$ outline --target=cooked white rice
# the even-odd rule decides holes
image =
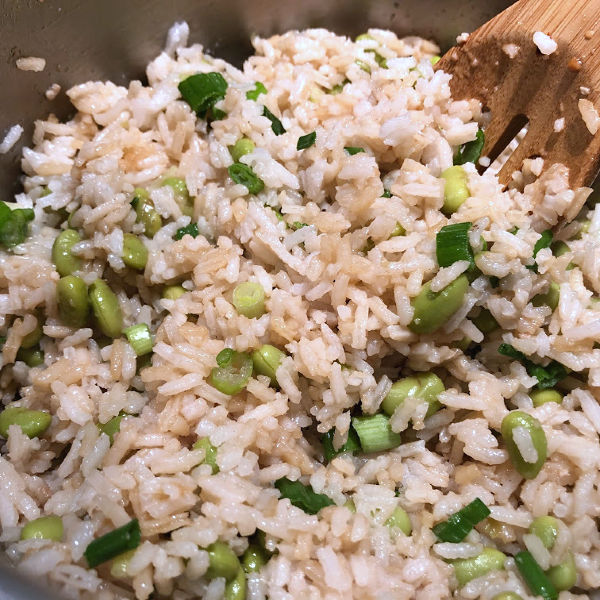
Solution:
[[[600,413],[596,404],[600,382],[600,349],[596,348],[600,283],[600,207],[585,207],[589,189],[570,190],[566,168],[528,160],[505,191],[493,174],[465,164],[470,196],[450,219],[443,214],[444,170],[451,166],[457,147],[474,139],[482,113],[478,101],[452,101],[447,73],[433,70],[430,59],[438,50],[432,43],[379,30],[356,42],[321,29],[253,39],[256,52],[240,70],[187,44],[188,27],[180,22],[170,31],[166,50],[147,66],[148,86],[134,80],[127,88],[108,82],[86,82],[67,91],[78,113],[70,122],[37,121],[32,146],[22,151],[25,191],[15,201],[36,213],[27,241],[0,255],[0,333],[5,336],[0,381],[3,402],[51,412],[52,425],[33,440],[12,424],[0,456],[0,540],[15,567],[48,583],[69,598],[222,598],[226,580],[206,577],[209,545],[221,539],[240,557],[259,530],[272,556],[260,571],[246,575],[248,600],[492,598],[505,590],[533,599],[511,556],[527,548],[544,567],[558,564],[570,549],[577,567],[577,587],[560,598],[585,598],[600,585]],[[50,251],[58,232],[68,225],[83,236],[73,250],[84,264],[79,274],[87,284],[102,276],[117,293],[126,326],[147,322],[155,336],[151,366],[136,372],[136,354],[124,338],[103,341],[92,325],[76,330],[60,322],[56,299],[57,274]],[[427,403],[410,400],[396,410],[390,424],[404,436],[399,447],[375,454],[345,453],[326,463],[319,438],[335,426],[334,447],[345,443],[355,412],[377,413],[394,380],[430,370],[443,379],[442,409],[426,418]],[[472,280],[461,307],[434,335],[412,333],[413,304],[425,281],[442,290],[470,266],[466,260],[439,270],[434,237],[443,225],[470,221],[480,274]],[[248,353],[269,342],[287,353],[276,372],[278,388],[258,374],[234,397],[218,391],[208,381],[217,354],[225,347]],[[499,430],[505,415],[517,408],[539,419],[548,442],[547,459],[536,478],[525,480],[514,468]],[[90,570],[83,553],[90,542],[136,517],[143,536],[121,579],[110,575],[110,562]],[[215,106],[226,115],[207,126],[180,97],[178,82],[195,73],[220,72],[228,82],[226,97]],[[541,365],[555,359],[572,371],[558,385],[565,399],[534,407],[528,394],[539,381],[520,363],[497,353],[503,341]],[[431,528],[478,497],[492,512],[461,544],[438,541]],[[505,566],[458,587],[451,560],[469,560],[491,545],[507,554]],[[291,504],[272,484],[281,477],[301,481],[335,502],[312,516]],[[245,135],[256,149],[241,158],[266,184],[257,196],[229,178],[230,146]],[[232,289],[245,280],[260,283],[266,294],[266,314],[252,320],[238,314],[232,304]],[[131,204],[136,186],[146,188],[164,224],[152,239],[145,236]],[[20,539],[22,525],[43,515],[63,517],[62,541]],[[551,552],[527,531],[534,517],[552,514],[564,523]],[[23,339],[42,320],[44,365],[30,368],[17,357]],[[123,262],[124,232],[137,234],[150,252],[144,272],[132,271]],[[531,270],[534,246],[546,228],[570,247],[561,257],[541,249]],[[166,176],[182,177],[193,200],[193,215],[184,215],[172,188],[161,183]],[[398,506],[407,512],[413,529],[409,536],[385,524]],[[531,301],[554,281],[561,286],[557,309]],[[530,464],[539,455],[526,428],[514,440]],[[216,449],[216,474],[193,443],[206,437]],[[485,334],[472,321],[485,308],[501,327]],[[113,442],[96,426],[126,412]],[[182,284],[188,292],[176,300],[160,298],[166,284]],[[286,133],[277,136],[263,113],[263,104],[280,119]],[[176,230],[196,222],[201,235],[172,241]],[[297,138],[315,131],[316,144],[298,152]],[[255,100],[245,97],[261,81],[268,91]],[[399,224],[407,233],[390,237]],[[352,156],[343,147],[364,148]]]

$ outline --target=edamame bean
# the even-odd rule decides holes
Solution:
[[[246,573],[257,572],[266,564],[268,560],[266,555],[262,548],[254,544],[250,544],[244,553],[241,561],[243,569]]]
[[[125,233],[123,241],[123,260],[126,265],[137,270],[143,270],[146,266],[148,255],[148,250],[141,240],[136,235],[129,233]]]
[[[565,560],[558,565],[552,567],[546,571],[546,574],[557,590],[560,591],[567,590],[574,586],[577,580],[577,572],[573,554],[570,550]]]
[[[176,300],[188,291],[180,285],[173,285],[171,286],[166,286],[163,290],[162,294],[162,298],[172,300]]]
[[[493,597],[492,600],[523,600],[521,596],[518,594],[514,592],[509,591],[507,592],[502,592]]]
[[[24,434],[31,438],[37,437],[47,430],[50,425],[52,418],[50,414],[44,411],[31,410],[24,407],[14,406],[9,406],[0,413],[0,436],[7,439],[9,427],[14,424],[19,426]]]
[[[545,305],[551,308],[552,311],[554,311],[558,305],[560,297],[560,288],[559,284],[555,282],[551,282],[547,292],[543,294],[539,294],[533,297],[532,302],[533,306],[537,307]]]
[[[136,188],[134,197],[132,204],[136,212],[136,221],[144,225],[144,232],[150,239],[154,236],[162,226],[162,219],[158,212],[155,209],[154,205],[150,199],[147,191],[142,188]]]
[[[224,596],[224,600],[246,600],[246,577],[244,571],[240,567],[234,579],[226,584]]]
[[[285,355],[281,350],[269,344],[265,344],[251,354],[254,368],[258,374],[268,376],[273,384],[277,384],[276,376],[276,372],[281,362]]]
[[[62,519],[58,516],[49,516],[41,517],[29,522],[22,528],[20,540],[35,539],[47,539],[59,542],[62,540],[63,532],[63,526]]]
[[[522,411],[517,410],[507,414],[501,423],[501,433],[509,454],[511,462],[517,471],[526,479],[532,479],[536,477],[545,462],[547,453],[547,439],[539,421],[534,417]],[[537,456],[536,460],[525,460],[521,454],[519,447],[515,441],[515,434],[518,440],[523,439],[524,436],[528,436],[530,440],[524,439],[523,444],[532,445]]]
[[[235,144],[229,147],[230,153],[232,158],[234,162],[238,162],[241,157],[254,151],[255,147],[254,142],[250,139],[246,137],[242,137],[241,139],[237,140]]]
[[[407,536],[411,535],[412,531],[412,524],[410,518],[408,514],[402,507],[398,506],[387,520],[385,524],[391,528],[398,528]]]
[[[52,259],[59,274],[63,277],[67,275],[71,275],[73,272],[81,269],[81,261],[79,257],[72,255],[71,250],[74,245],[82,240],[77,231],[72,229],[66,229],[59,234],[55,240],[52,249]]]
[[[44,363],[44,353],[38,348],[27,348],[29,349],[20,348],[17,353],[16,359],[24,362],[31,368],[39,366]]]
[[[467,183],[468,179],[463,167],[459,165],[455,165],[442,172],[441,177],[445,180],[444,193],[444,202],[442,210],[445,214],[449,215],[457,211],[464,201],[471,195]]]
[[[228,581],[234,579],[241,568],[239,560],[236,555],[226,543],[218,541],[206,548],[209,555],[209,567],[205,576],[209,579],[213,579],[219,577],[223,577]]]
[[[41,319],[38,314],[36,325],[34,329],[29,333],[23,337],[21,343],[20,348],[24,349],[28,349],[33,347],[37,345],[41,338],[43,333]]]
[[[196,440],[192,447],[194,450],[201,449],[205,449],[205,454],[204,463],[210,465],[212,469],[212,473],[215,474],[219,472],[219,468],[217,462],[217,448],[212,445],[208,437],[207,437]]]
[[[426,401],[429,405],[426,416],[429,417],[440,409],[442,405],[437,399],[438,395],[445,390],[444,384],[440,378],[433,373],[421,373],[414,376],[404,378],[394,383],[382,403],[382,409],[388,416],[392,416],[396,409],[408,398],[416,398]]]
[[[414,311],[412,320],[408,327],[415,333],[422,334],[433,333],[447,322],[450,318],[462,305],[470,283],[465,273],[460,276],[439,292],[433,292],[430,288],[431,282],[427,282],[422,288],[420,292],[412,301]]]
[[[537,536],[542,542],[545,548],[550,549],[553,547],[560,528],[560,521],[551,515],[537,517],[533,520],[529,528],[529,532]]]
[[[463,559],[459,559],[452,561],[455,573],[459,586],[462,587],[467,583],[475,578],[480,577],[494,570],[499,570],[503,569],[506,556],[500,551],[490,547],[485,547],[480,555],[475,557]]]
[[[470,320],[474,323],[473,324],[484,334],[488,334],[498,329],[499,325],[498,323],[489,310],[485,309],[481,309],[480,314]]]
[[[112,562],[110,572],[111,576],[118,579],[122,579],[127,577],[128,575],[127,571],[128,565],[136,551],[135,549],[123,553],[114,558]]]
[[[105,335],[112,338],[116,338],[120,337],[123,327],[123,320],[122,313],[117,296],[111,289],[106,282],[100,279],[96,279],[90,286],[89,295],[93,313],[100,329]]]
[[[173,189],[176,202],[177,202],[180,207],[183,214],[187,216],[193,216],[193,207],[187,186],[184,180],[178,177],[168,177],[163,180],[162,185],[168,185]]]
[[[57,284],[56,292],[59,316],[62,322],[69,326],[76,328],[80,328],[84,326],[87,320],[89,309],[88,291],[85,282],[79,277],[72,275],[67,275],[59,280]]]
[[[563,399],[563,395],[559,392],[555,390],[549,389],[543,390],[533,390],[528,393],[531,398],[535,407],[538,407],[548,402],[553,402],[561,404]]]

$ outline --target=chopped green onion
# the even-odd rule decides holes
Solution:
[[[373,53],[374,57],[375,60],[379,67],[386,69],[388,68],[386,58],[384,57],[374,49],[370,48],[365,50],[365,52]]]
[[[359,153],[363,153],[366,151],[361,147],[352,147],[348,146],[343,149],[351,156],[352,156]]]
[[[94,567],[116,557],[125,552],[136,548],[140,545],[141,533],[138,520],[133,518],[129,523],[106,534],[90,543],[85,550],[84,555],[90,568]]]
[[[344,453],[353,453],[361,449],[360,441],[354,429],[350,428],[347,440],[339,449],[335,450],[333,446],[333,440],[335,431],[335,427],[323,435],[322,440],[323,452],[325,460],[329,462],[338,455]]]
[[[240,184],[246,186],[250,194],[256,195],[264,189],[264,183],[254,172],[251,167],[242,163],[235,163],[228,168],[228,172],[231,178],[236,184]]]
[[[352,425],[358,435],[362,449],[365,453],[378,452],[395,448],[401,444],[401,438],[400,434],[393,432],[390,425],[390,420],[385,414],[377,413],[379,414],[352,418]]]
[[[445,521],[437,524],[432,529],[435,534],[441,541],[446,542],[458,543],[463,541],[476,524],[488,517],[491,513],[488,507],[478,497],[476,499],[463,508],[453,514]]]
[[[219,468],[217,462],[217,448],[213,446],[208,437],[207,437],[196,440],[192,447],[194,450],[201,449],[205,449],[205,454],[204,463],[209,465],[212,469],[212,473],[215,474],[219,472]]]
[[[537,255],[540,250],[545,248],[550,247],[553,239],[553,232],[550,230],[545,230],[535,244],[533,250],[533,256],[534,262]],[[537,265],[535,262],[531,265],[526,265],[526,268],[532,270],[537,273]]]
[[[126,328],[123,332],[126,336],[130,345],[132,346],[137,356],[141,356],[152,351],[153,344],[150,330],[147,324],[141,323]]]
[[[238,313],[250,319],[258,318],[265,313],[265,295],[263,287],[259,283],[251,282],[244,282],[234,287],[232,298],[232,302]]]
[[[265,105],[263,108],[263,116],[267,117],[271,122],[271,127],[273,132],[278,136],[284,134],[286,131],[281,122]]]
[[[439,55],[435,55],[435,56],[430,57],[430,61],[432,65],[433,66],[434,66],[438,63],[441,58]]]
[[[351,82],[347,79],[344,79],[343,82],[335,85],[329,90],[325,93],[327,93],[331,95],[337,95],[341,93],[342,92],[345,85]]]
[[[300,481],[292,481],[285,477],[283,477],[274,482],[274,486],[280,491],[282,498],[286,498],[290,500],[291,504],[312,515],[317,514],[323,507],[334,505],[334,502],[327,495],[315,493],[311,486],[302,484]]]
[[[472,249],[470,245],[468,233],[472,223],[467,222],[457,223],[444,226],[436,235],[436,256],[440,267],[448,267],[458,261],[467,260],[471,266],[474,266],[474,257]]]
[[[478,129],[475,140],[471,141],[460,146],[454,157],[453,164],[456,165],[462,165],[468,162],[476,163],[480,157],[485,143],[485,136],[483,130]]]
[[[385,525],[391,528],[398,528],[407,536],[411,535],[412,531],[412,524],[409,516],[407,512],[401,507],[397,506],[393,512],[387,520],[386,519]]]
[[[558,596],[557,590],[533,557],[529,551],[522,551],[513,556],[518,569],[533,595],[540,596],[545,600],[557,600]]]
[[[316,135],[316,131],[307,134],[299,137],[297,143],[297,150],[302,150],[310,147],[315,144],[317,133]]]
[[[255,88],[246,92],[246,99],[257,101],[259,95],[268,93],[266,87],[260,82],[255,82]]]
[[[205,117],[209,111],[214,107],[215,103],[224,98],[228,86],[226,81],[220,73],[214,72],[209,73],[201,73],[190,76],[179,83],[178,88],[183,98],[200,117]]]
[[[165,287],[162,292],[162,298],[172,300],[176,300],[186,293],[188,291],[180,285],[171,285]]]
[[[385,189],[381,197],[386,198],[391,198],[392,196],[391,192],[389,190]]]
[[[181,240],[185,235],[189,235],[195,238],[199,235],[198,225],[195,223],[191,223],[184,227],[178,229],[173,237],[174,240]]]
[[[109,436],[111,445],[114,440],[114,435],[120,431],[120,425],[123,418],[127,416],[127,413],[120,411],[119,414],[112,418],[104,424],[98,423],[97,427],[100,432],[105,434]]]
[[[230,348],[225,348],[216,356],[217,367],[213,368],[209,377],[209,383],[218,390],[223,393],[229,395],[235,395],[245,388],[252,375],[253,367],[252,359],[248,354],[235,351]]]
[[[554,387],[560,381],[568,375],[567,369],[560,363],[552,359],[546,367],[537,364],[530,360],[521,352],[517,350],[510,344],[502,343],[497,350],[501,354],[519,361],[525,368],[529,375],[538,379],[538,383],[536,387],[539,389],[546,389]]]
[[[268,376],[271,380],[271,384],[275,385],[277,384],[276,373],[283,359],[287,355],[279,349],[269,344],[264,344],[252,353],[252,358],[254,369],[257,374]]]
[[[359,68],[367,73],[371,74],[371,69],[369,64],[366,62],[360,59],[356,59],[355,62],[359,67]]]
[[[301,222],[297,221],[295,221],[291,224],[290,228],[294,230],[297,230],[308,226],[308,224],[306,223]]]
[[[23,242],[26,238],[28,234],[28,222],[34,219],[34,211],[31,209],[11,209],[7,203],[0,201],[0,244],[7,248],[10,248]]]

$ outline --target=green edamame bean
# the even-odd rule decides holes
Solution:
[[[560,528],[560,521],[551,515],[537,517],[533,520],[529,528],[529,532],[537,536],[542,542],[545,548],[550,549],[553,547]]]
[[[224,596],[224,600],[246,600],[246,577],[244,571],[240,567],[234,579],[226,584]]]
[[[459,559],[452,561],[455,573],[459,586],[462,587],[467,583],[475,578],[480,577],[494,570],[499,570],[503,569],[506,556],[500,551],[490,547],[483,548],[482,553],[475,557],[463,559]]]
[[[35,328],[29,333],[23,337],[21,343],[20,348],[24,349],[28,349],[33,347],[37,345],[41,338],[43,333],[41,319],[38,315],[37,318],[37,322]]]
[[[206,548],[209,555],[209,567],[205,576],[209,579],[213,579],[219,577],[223,577],[228,581],[234,579],[241,567],[238,557],[236,555],[226,543],[218,541]]]
[[[106,282],[100,279],[96,279],[90,286],[89,297],[93,313],[98,323],[100,329],[107,337],[116,338],[120,337],[123,327],[123,320],[122,313],[117,296],[111,289]]]
[[[59,274],[63,277],[67,275],[71,275],[73,272],[81,269],[81,262],[80,258],[72,255],[71,250],[74,245],[82,240],[77,231],[72,229],[66,229],[59,234],[53,243],[52,252],[52,259]]]
[[[413,376],[404,378],[394,383],[382,403],[381,408],[388,416],[392,416],[396,409],[409,397],[415,397],[425,401],[429,404],[426,417],[429,417],[440,409],[442,405],[437,399],[438,395],[445,390],[444,384],[440,378],[433,373],[423,373]]]
[[[125,233],[123,241],[123,260],[126,265],[137,270],[143,270],[146,266],[148,255],[148,250],[141,240],[136,235],[129,233]]]
[[[268,376],[271,380],[271,384],[276,384],[276,371],[285,355],[286,354],[274,346],[267,344],[265,344],[252,353],[252,358],[254,369],[258,374]]]
[[[411,535],[412,531],[412,524],[410,518],[408,514],[402,507],[398,506],[387,520],[385,524],[391,528],[398,528],[407,536]]]
[[[147,191],[142,188],[136,188],[134,192],[134,197],[132,204],[136,213],[136,222],[142,223],[144,227],[144,232],[150,239],[154,236],[162,226],[162,218],[155,209],[154,205],[150,199]]]
[[[553,402],[561,404],[563,399],[563,395],[559,392],[555,390],[549,389],[543,390],[532,390],[528,393],[533,402],[534,407],[538,407],[548,402]]]
[[[255,544],[250,544],[244,553],[241,561],[243,569],[246,573],[257,572],[267,563],[268,559],[263,549]]]
[[[13,406],[9,406],[0,413],[0,436],[7,439],[9,427],[14,424],[19,426],[25,435],[31,438],[37,437],[47,430],[50,425],[52,418],[50,414],[44,411],[32,410],[23,407]]]
[[[69,326],[76,328],[80,328],[84,326],[87,320],[89,309],[88,291],[85,282],[79,277],[72,275],[67,275],[58,281],[56,289],[57,300],[59,315],[62,322]]]
[[[472,318],[471,320],[475,325],[484,335],[492,332],[499,328],[499,324],[488,309],[482,309],[477,317]]]
[[[114,558],[112,562],[110,572],[111,576],[115,578],[120,579],[124,578],[128,576],[127,569],[130,561],[134,554],[135,554],[136,550],[134,549],[123,553]]]
[[[425,283],[420,292],[412,301],[414,311],[412,320],[408,327],[415,333],[422,334],[432,333],[444,325],[450,318],[462,305],[469,286],[469,280],[465,274],[461,274],[459,277],[439,292],[433,292],[430,288],[431,282]]]
[[[60,517],[52,515],[39,518],[29,522],[22,528],[20,539],[22,540],[33,539],[48,539],[59,542],[62,540],[63,532],[63,525],[62,520]]]
[[[522,411],[517,410],[507,414],[503,420],[501,426],[501,433],[509,454],[511,462],[515,468],[524,478],[529,479],[535,478],[541,469],[546,459],[547,453],[547,442],[545,434],[539,421],[534,417]],[[514,439],[514,433],[516,428],[521,428],[529,434],[531,441],[537,453],[537,460],[534,462],[528,462],[524,460]]]
[[[471,195],[467,183],[468,179],[463,167],[459,165],[455,165],[442,172],[441,177],[445,180],[444,193],[444,202],[442,210],[445,214],[449,215],[457,211],[464,201]]]
[[[31,368],[39,366],[44,363],[44,353],[40,349],[36,347],[37,348],[26,348],[28,349],[20,348],[17,353],[16,359],[24,362]]]
[[[178,177],[168,177],[163,180],[162,185],[168,185],[173,189],[176,202],[177,202],[180,207],[183,214],[187,216],[193,216],[193,208],[187,186],[184,180]]]
[[[176,300],[188,291],[180,285],[173,285],[171,286],[166,286],[163,290],[162,294],[162,298],[172,300]]]
[[[543,294],[539,294],[533,297],[532,302],[533,306],[537,307],[545,305],[551,308],[552,311],[554,311],[558,305],[560,297],[560,285],[555,282],[550,282],[549,288],[547,292]]]
[[[545,573],[558,591],[568,590],[576,584],[577,578],[577,572],[573,554],[570,550],[565,560],[558,565],[552,567]]]
[[[507,592],[502,592],[493,597],[492,600],[523,600],[521,596],[518,594],[514,592],[509,591]]]
[[[254,142],[250,139],[246,137],[242,137],[241,139],[237,140],[235,144],[229,147],[230,153],[232,158],[234,162],[238,162],[241,157],[254,151],[255,147]]]
[[[212,473],[215,474],[219,472],[219,468],[217,462],[217,448],[212,445],[208,437],[207,437],[196,440],[192,447],[194,450],[201,449],[205,449],[205,454],[204,463],[210,465],[212,469]]]

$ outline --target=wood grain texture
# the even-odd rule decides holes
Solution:
[[[436,67],[453,74],[451,89],[455,99],[478,98],[491,112],[491,119],[485,130],[486,136],[484,155],[494,149],[511,121],[520,114],[529,119],[529,132],[498,175],[505,184],[526,157],[540,156],[545,159],[545,166],[559,162],[569,167],[571,186],[590,185],[600,167],[600,131],[594,136],[587,129],[578,107],[579,98],[587,98],[600,110],[600,0],[520,0],[471,34],[465,44],[449,50]],[[533,41],[533,33],[539,30],[551,36],[558,43],[558,49],[549,56],[542,55]],[[554,122],[560,118],[565,118],[565,129],[558,133],[554,131]],[[505,50],[508,43],[519,47],[518,53],[511,59]],[[588,96],[581,93],[581,87],[590,89]]]

